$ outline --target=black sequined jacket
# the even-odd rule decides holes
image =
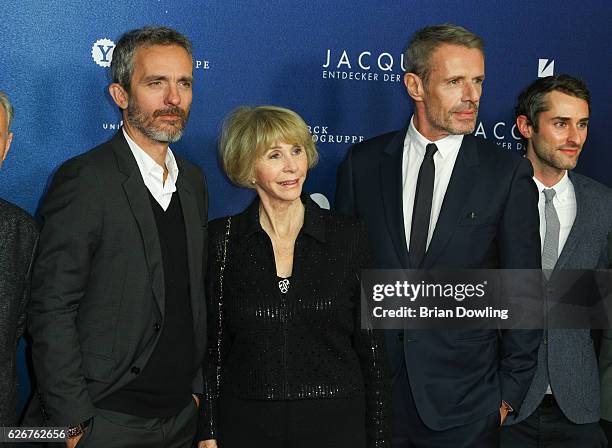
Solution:
[[[18,341],[24,331],[26,320],[26,309],[29,298],[31,266],[38,238],[38,229],[32,218],[24,211],[10,203],[0,199],[0,427],[7,426],[15,426],[17,421],[16,410],[17,387],[16,380],[16,354]]]
[[[389,386],[382,335],[374,331],[360,329],[359,274],[368,256],[365,230],[355,219],[337,216],[320,208],[307,196],[302,197],[305,207],[304,224],[295,242],[293,271],[289,291],[284,295],[279,292],[272,243],[259,224],[259,199],[255,200],[245,211],[231,218],[222,283],[219,278],[223,256],[227,217],[209,223],[209,273],[207,277],[207,293],[209,312],[209,354],[198,435],[199,440],[216,438],[218,398],[224,394],[243,399],[280,400],[344,398],[358,397],[365,394],[368,447],[387,447],[389,442]]]

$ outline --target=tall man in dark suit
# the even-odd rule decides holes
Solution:
[[[38,233],[36,225],[30,216],[20,208],[0,198],[0,427],[12,426],[16,425],[16,399],[17,395],[16,378],[16,352],[18,342],[25,328],[26,308],[29,297],[30,275]],[[8,153],[13,135],[10,129],[13,117],[13,108],[6,94],[0,90],[0,168]]]
[[[29,310],[29,328],[33,341],[33,357],[43,414],[52,425],[70,427],[68,446],[101,447],[190,447],[197,426],[197,396],[202,386],[201,363],[205,349],[206,327],[203,282],[207,235],[207,194],[202,170],[172,153],[168,146],[182,136],[192,100],[192,48],[188,38],[169,28],[149,27],[128,32],[122,36],[113,52],[111,96],[122,111],[124,126],[111,140],[60,166],[40,210],[43,218],[39,252],[33,274],[32,300]]]
[[[468,134],[474,131],[484,75],[483,40],[470,32],[453,24],[426,27],[414,35],[406,51],[407,70],[404,81],[408,94],[414,101],[415,110],[407,129],[379,136],[352,147],[339,169],[336,206],[339,211],[358,216],[367,223],[377,268],[402,269],[540,268],[540,249],[538,227],[537,192],[531,179],[532,170],[528,161]],[[500,424],[508,413],[519,410],[535,369],[537,348],[540,340],[540,331],[405,331],[387,332],[387,346],[393,377],[393,447],[492,447],[498,444]]]
[[[544,290],[554,292],[556,281],[565,275],[563,270],[580,269],[604,269],[608,268],[607,245],[608,234],[612,229],[612,192],[602,184],[572,171],[576,165],[587,136],[590,111],[590,94],[584,82],[567,75],[558,75],[539,79],[527,87],[519,96],[516,111],[517,128],[526,140],[526,157],[531,161],[534,171],[534,181],[539,190],[540,234],[542,245],[542,266],[552,287]],[[606,447],[605,437],[599,425],[600,411],[600,380],[596,353],[589,329],[555,329],[555,322],[548,320],[550,328],[546,329],[539,350],[537,371],[520,411],[509,418],[502,434],[502,447],[507,448],[525,448],[541,446],[595,448]],[[554,303],[556,297],[549,297],[547,302]]]

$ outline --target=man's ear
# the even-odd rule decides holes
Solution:
[[[519,115],[516,119],[516,124],[519,131],[524,138],[528,139],[532,138],[534,132],[533,127],[526,115]]]
[[[1,153],[0,154],[0,164],[5,160],[8,154],[12,140],[13,136],[13,132],[9,132],[7,137],[6,144],[4,148],[0,148]]]
[[[123,110],[127,109],[128,105],[129,94],[124,88],[124,87],[117,83],[113,83],[109,85],[109,92],[115,103]]]
[[[412,99],[416,102],[422,102],[424,94],[424,85],[422,80],[419,76],[414,73],[406,73],[403,78],[404,82],[407,92]]]

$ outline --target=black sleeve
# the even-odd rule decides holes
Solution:
[[[30,241],[32,246],[28,248],[29,252],[27,257],[28,263],[28,268],[25,274],[24,281],[24,286],[18,307],[16,334],[16,343],[23,334],[26,326],[26,314],[31,292],[31,276],[36,252],[38,244],[38,232],[34,230],[31,235]]]
[[[521,159],[515,169],[500,229],[500,251],[503,269],[541,269],[541,264],[538,201],[538,190],[532,179],[533,173],[529,160]],[[518,413],[537,367],[537,355],[542,335],[542,330],[531,330],[509,329],[502,330],[500,366],[499,370],[502,398]]]
[[[86,291],[93,256],[99,243],[103,220],[103,209],[104,197],[100,191],[95,169],[76,160],[72,160],[63,165],[56,174],[41,208],[43,223],[39,241],[39,247],[32,274],[31,300],[28,309],[28,329],[32,339],[32,357],[39,390],[44,397],[50,421],[54,426],[71,426],[90,419],[96,411],[88,391],[84,374],[76,318],[80,303]]]
[[[356,214],[354,199],[353,172],[352,171],[352,148],[350,148],[347,153],[345,158],[338,167],[337,176],[336,192],[335,197],[334,210],[342,214],[349,216],[355,216]]]
[[[196,440],[203,440],[216,439],[218,435],[217,430],[218,418],[218,403],[223,371],[223,361],[229,351],[229,340],[223,314],[223,280],[226,255],[225,238],[227,221],[224,219],[222,228],[218,226],[209,226],[209,246],[208,269],[206,277],[206,294],[208,318],[208,335],[207,356],[205,357],[203,369],[204,373],[203,402],[200,407],[200,413]]]
[[[390,382],[386,358],[386,353],[384,345],[384,336],[380,330],[374,330],[362,324],[361,313],[361,285],[359,284],[356,289],[354,299],[355,326],[353,340],[354,347],[359,358],[365,384],[366,412],[366,424],[367,444],[368,448],[387,448],[390,444]],[[369,265],[370,253],[368,248],[367,235],[364,225],[360,225],[357,240],[356,249],[353,255],[354,261],[354,274],[360,284],[361,270]]]

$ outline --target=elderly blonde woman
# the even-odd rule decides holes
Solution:
[[[364,228],[352,218],[340,217],[318,207],[302,190],[308,171],[317,161],[318,155],[305,123],[294,111],[272,106],[242,107],[231,113],[225,123],[220,144],[220,155],[226,175],[236,184],[256,191],[257,197],[241,214],[212,221],[209,226],[210,236],[208,286],[209,316],[209,355],[198,437],[200,448],[306,447],[365,448],[388,446],[388,384],[381,336],[374,332],[360,329],[359,274],[367,256]]]

